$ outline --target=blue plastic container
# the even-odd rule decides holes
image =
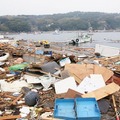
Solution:
[[[57,118],[63,119],[66,120],[100,120],[101,118],[100,110],[99,109],[98,104],[95,98],[77,98],[73,99],[57,99],[55,100],[54,113],[54,117]]]
[[[42,50],[37,50],[36,49],[35,54],[39,55],[43,55],[44,51]]]
[[[77,120],[100,120],[101,116],[97,101],[96,100],[95,98],[76,98],[75,101],[76,105],[75,109],[76,107]]]
[[[54,109],[55,107],[54,113],[54,117],[57,118],[63,119],[66,120],[75,120],[76,118],[75,112],[74,99],[57,99],[55,100],[55,104]]]

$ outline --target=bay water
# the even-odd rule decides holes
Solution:
[[[56,33],[53,31],[49,32],[44,32],[40,33],[42,32],[32,33],[27,33],[13,34],[7,35],[5,36],[9,37],[19,40],[23,39],[26,40],[35,41],[48,40],[50,42],[68,42],[68,43],[73,39],[77,38],[77,35],[82,33],[79,31],[60,31],[57,33]],[[95,47],[96,44],[98,44],[114,47],[120,48],[120,32],[107,32],[101,31],[103,32],[92,32],[87,34],[90,34],[92,37],[92,42],[84,43],[80,44],[81,47]]]

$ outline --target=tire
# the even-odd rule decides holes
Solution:
[[[77,44],[79,41],[79,39],[76,39]]]

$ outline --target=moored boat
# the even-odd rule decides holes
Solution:
[[[73,44],[73,45],[81,43],[91,42],[92,40],[92,36],[87,34],[85,35],[79,35],[75,38],[70,41],[69,44]]]

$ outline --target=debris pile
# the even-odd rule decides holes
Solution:
[[[114,52],[114,56],[108,56],[105,46],[105,55],[97,50],[90,48],[81,48],[77,46],[71,46],[64,43],[47,43],[38,45],[34,42],[29,43],[23,40],[17,42],[14,46],[9,43],[0,43],[0,120],[46,120],[69,119],[88,119],[109,120],[113,120],[118,117],[120,117],[120,68],[120,53],[118,56],[118,49],[111,50],[111,53]],[[72,110],[76,114],[70,114]],[[85,112],[91,111],[90,115]],[[97,110],[96,114],[93,110]],[[83,106],[80,105],[82,102]],[[60,47],[63,45],[65,47]]]

